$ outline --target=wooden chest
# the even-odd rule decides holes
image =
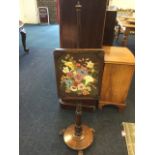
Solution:
[[[105,59],[105,63],[103,75],[102,80],[101,97],[100,95],[99,105],[98,105],[101,110],[103,106],[110,105],[114,105],[118,107],[120,109],[118,110],[122,110],[126,107],[126,103],[125,103],[128,93],[130,86],[131,81],[133,76],[134,70],[135,65],[134,56],[129,49],[125,47],[105,46],[104,45]]]

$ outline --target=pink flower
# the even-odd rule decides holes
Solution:
[[[83,77],[81,74],[77,74],[75,77],[75,81],[78,82],[78,83],[82,81]]]
[[[73,73],[72,72],[68,72],[67,75],[69,77],[73,77]]]
[[[79,67],[82,65],[79,63],[77,63],[76,66]]]

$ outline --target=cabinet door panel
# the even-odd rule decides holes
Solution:
[[[124,65],[112,64],[105,64],[104,72],[103,77],[103,83],[101,93],[101,100],[105,102],[118,103],[124,103],[126,99],[128,92],[131,81],[133,75],[134,67],[133,65],[128,65],[122,64]]]

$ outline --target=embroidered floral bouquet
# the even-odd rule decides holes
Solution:
[[[60,84],[61,88],[65,90],[66,93],[71,93],[77,95],[85,95],[83,96],[90,95],[95,95],[98,93],[96,92],[97,88],[96,87],[98,82],[97,79],[98,74],[97,69],[98,67],[96,63],[91,60],[91,58],[85,58],[87,57],[76,59],[76,60],[69,54],[67,54],[61,61],[60,69],[62,72],[60,82],[61,80]]]

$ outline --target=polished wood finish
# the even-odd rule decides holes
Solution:
[[[68,128],[64,130],[63,136],[65,144],[69,147],[74,150],[81,151],[82,151],[87,148],[93,143],[94,137],[94,129],[91,128],[86,125],[82,124],[81,120],[82,112],[82,108],[80,103],[78,103],[76,107],[75,124],[70,125]]]
[[[81,10],[81,27],[79,43],[79,47],[82,48],[102,48],[103,38],[104,24],[106,8],[106,4],[107,0],[94,0],[79,0],[82,7]],[[76,7],[77,1],[71,0],[60,0],[60,39],[61,47],[64,48],[76,48],[77,46],[78,32],[76,10],[75,5]]]
[[[84,100],[84,104],[82,106],[83,111],[91,112],[95,111],[98,105],[98,100],[86,100],[85,102]],[[61,100],[59,97],[59,101],[61,108],[65,109],[74,110],[76,109],[76,104],[73,104],[73,102],[69,100]]]
[[[65,144],[70,148],[74,150],[81,151],[89,147],[93,142],[94,138],[93,129],[88,127],[87,125],[82,124],[82,126],[81,126],[83,130],[82,134],[80,136],[76,136],[75,133],[75,124],[73,124],[68,127],[67,128],[64,133],[64,138],[63,136]]]
[[[104,62],[105,64],[109,63],[120,64],[129,64],[134,65],[135,63],[134,59],[134,55],[132,53],[128,48],[124,47],[108,46],[103,46],[104,52]]]
[[[114,30],[116,23],[116,19],[117,11],[106,11],[106,16],[105,25],[104,34],[103,41],[103,45],[112,45],[113,44],[114,36]]]
[[[76,106],[76,110],[75,121],[75,135],[77,136],[81,136],[82,132],[82,126],[81,128],[82,122],[82,118],[81,120],[82,112],[82,108],[81,104],[78,103]]]
[[[105,63],[103,75],[102,79],[102,83],[101,96],[99,103],[99,107],[101,110],[103,106],[110,105],[114,105],[118,107],[120,109],[118,110],[123,110],[126,106],[126,100],[130,86],[131,81],[133,76],[134,71],[134,67],[135,63],[133,54],[131,52],[128,48],[122,47],[106,46],[104,47],[105,55]]]

